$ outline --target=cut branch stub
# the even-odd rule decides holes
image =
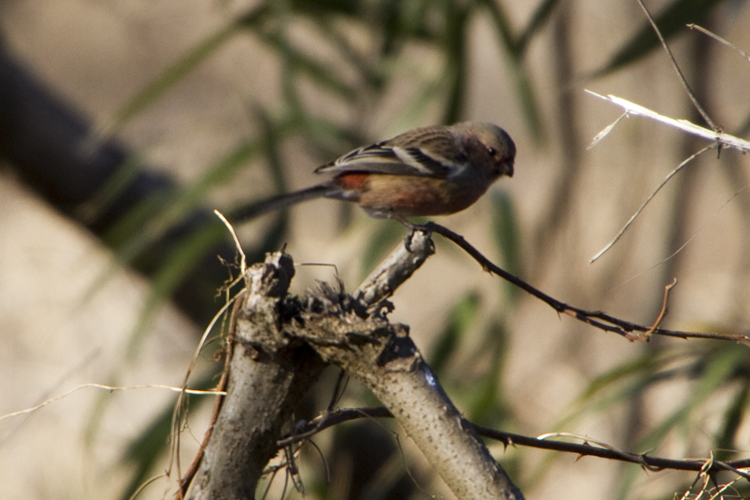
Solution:
[[[252,266],[247,273],[248,286],[235,311],[235,328],[226,395],[198,471],[192,483],[189,499],[253,499],[259,478],[267,464],[277,453],[276,441],[304,395],[316,380],[326,365],[303,341],[292,342],[282,331],[279,312],[287,299],[287,290],[294,272],[292,259],[286,253],[269,254],[264,263]]]

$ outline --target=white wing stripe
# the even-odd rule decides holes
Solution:
[[[428,175],[433,175],[435,174],[434,170],[426,166],[411,154],[408,150],[398,147],[393,147],[392,149],[396,156],[405,164],[415,169],[421,173]]]

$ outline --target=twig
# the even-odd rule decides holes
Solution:
[[[715,143],[705,147],[692,155],[670,172],[645,201],[631,217],[613,239],[589,261],[589,265],[593,263],[601,257],[605,253],[614,246],[614,245],[622,236],[629,227],[656,195],[666,184],[669,180],[691,161],[701,154],[715,147]]]
[[[175,392],[199,395],[216,395],[223,396],[225,393],[221,391],[211,390],[197,390],[158,384],[149,384],[134,386],[113,386],[95,383],[86,383],[75,387],[60,395],[48,399],[34,406],[2,415],[0,415],[0,421],[13,417],[31,413],[36,411],[50,404],[61,400],[82,389],[89,388],[93,388],[102,389],[111,392],[144,389],[166,389]]]
[[[365,408],[343,409],[328,411],[303,425],[296,427],[292,434],[286,436],[277,441],[277,446],[281,448],[288,446],[294,443],[306,440],[318,433],[328,428],[339,424],[345,422],[362,418],[388,418],[392,417],[391,411],[384,407],[367,407]]]
[[[692,155],[671,171],[626,223],[613,239],[589,261],[589,265],[596,261],[614,245],[655,196],[669,180],[691,161],[701,154],[711,149],[725,147],[736,149],[744,153],[750,152],[750,142],[732,135],[698,126],[686,120],[677,120],[663,115],[644,107],[613,95],[603,96],[591,91],[585,90],[590,94],[613,103],[622,107],[626,111],[616,121],[597,134],[589,147],[591,148],[610,132],[613,128],[624,116],[637,115],[646,117],[712,141],[712,143]]]
[[[638,273],[612,288],[614,290],[624,285],[659,266],[673,258],[690,244],[695,237],[703,231],[710,221],[710,219],[702,222],[701,226],[679,247],[667,257]],[[744,191],[750,188],[750,184],[746,184],[725,201],[711,216],[713,218],[728,204]]]
[[[645,337],[649,337],[652,333],[661,323],[666,315],[668,311],[668,306],[667,308],[669,293],[673,287],[677,285],[677,278],[674,278],[673,282],[665,286],[662,306],[656,320],[653,324],[644,334]]]
[[[741,152],[746,153],[750,152],[750,142],[743,139],[726,133],[722,131],[715,131],[697,125],[687,120],[670,118],[644,107],[622,98],[611,95],[603,96],[589,90],[584,90],[588,93],[602,99],[607,100],[623,108],[630,115],[638,115],[655,120],[686,132],[720,144],[722,148],[727,147],[739,150]]]
[[[583,440],[584,444],[548,439],[554,434],[548,434],[537,437],[533,437],[500,431],[466,421],[464,425],[469,426],[479,435],[502,442],[507,446],[516,445],[577,454],[584,456],[592,456],[637,464],[652,471],[658,471],[666,469],[676,470],[701,471],[712,473],[723,471],[730,471],[750,481],[750,474],[739,469],[750,467],[750,461],[746,460],[729,461],[723,462],[710,459],[691,459],[679,460],[622,451],[612,446],[583,437],[567,433],[555,433],[554,436],[566,436]],[[393,418],[393,414],[385,407],[367,407],[352,409],[341,409],[321,415],[297,428],[294,434],[285,436],[276,443],[279,448],[308,439],[313,435],[326,429],[344,422],[366,418]]]
[[[638,0],[638,2],[657,35],[662,45],[669,56],[673,66],[679,77],[680,81],[693,104],[705,121],[714,131],[718,132],[719,128],[716,126],[697,100],[689,86],[676,61],[670,49],[662,35],[650,13],[644,4],[642,0]]]
[[[612,123],[606,127],[595,136],[592,141],[587,148],[587,150],[591,149],[599,143],[603,138],[607,136],[622,119],[628,117],[629,113],[626,111]],[[586,92],[593,93],[588,91]]]
[[[750,54],[749,54],[734,44],[717,35],[710,31],[700,26],[693,24],[688,24],[687,27],[691,29],[695,29],[705,34],[723,44],[731,48],[745,58],[750,62]]]
[[[476,432],[481,436],[502,441],[506,446],[513,444],[543,449],[575,453],[587,456],[593,456],[638,464],[652,471],[657,471],[666,469],[700,471],[704,468],[706,463],[706,459],[692,459],[680,460],[649,456],[645,454],[639,454],[622,451],[607,445],[591,446],[591,439],[583,438],[585,444],[579,444],[562,441],[537,438],[499,431],[475,424],[471,424]],[[714,461],[709,470],[716,472],[724,470],[731,470],[746,479],[750,479],[750,474],[739,470],[738,463],[743,466],[745,461],[729,462]]]
[[[209,425],[205,433],[199,449],[191,464],[183,476],[179,470],[179,461],[178,466],[179,488],[175,495],[176,500],[184,498],[194,477],[197,472],[217,420],[224,398],[220,397],[216,402],[213,409]],[[219,318],[227,311],[230,306],[235,305],[231,315],[228,330],[231,334],[234,328],[237,300],[245,293],[244,289],[234,297],[228,300],[212,320],[202,337],[195,352],[187,371],[184,384],[186,384],[201,351],[206,338]],[[226,286],[227,294],[234,285],[247,276],[246,256],[234,228],[221,212],[214,210],[214,214],[223,222],[232,235],[236,249],[240,257],[240,273],[238,277]],[[224,348],[224,358],[225,362],[217,388],[226,395],[225,391],[229,374],[229,367],[232,356],[233,345],[231,341],[227,341]],[[182,403],[182,394],[175,407],[173,418],[173,440],[179,447],[179,423],[178,416]],[[179,449],[175,446],[175,452]]]
[[[180,438],[180,423],[182,419],[182,410],[188,382],[206,340],[216,322],[222,317],[224,313],[235,301],[236,297],[224,305],[216,314],[205,330],[200,340],[186,371],[183,383],[183,391],[181,391],[175,404],[172,419],[172,438],[170,463],[167,469],[167,475],[170,474],[173,463],[177,468],[177,477],[182,477],[179,460]]]
[[[214,214],[218,217],[231,233],[236,249],[240,256],[240,277],[244,278],[247,270],[246,257],[244,251],[234,228],[232,225],[220,211],[215,209]]]
[[[566,314],[601,330],[616,333],[631,341],[643,340],[640,335],[636,335],[631,332],[648,332],[648,327],[614,317],[600,311],[589,311],[571,306],[548,295],[508,272],[493,263],[461,236],[442,226],[433,222],[424,225],[425,229],[441,235],[458,245],[480,264],[484,270],[495,274],[518,287],[547,304],[560,314]],[[658,335],[682,338],[698,338],[720,340],[728,340],[750,345],[750,336],[741,334],[704,333],[657,328],[652,331],[652,335]]]
[[[215,425],[223,402],[226,395],[226,388],[228,380],[230,363],[232,357],[233,345],[232,341],[226,341],[224,349],[224,366],[216,390],[221,391],[222,397],[218,398],[214,405],[209,425],[206,430],[198,451],[191,464],[186,471],[184,475],[180,477],[178,490],[175,494],[175,499],[183,499],[187,493],[191,483],[197,472],[213,431]],[[237,307],[235,306],[230,319],[229,332],[233,332]],[[226,305],[240,303],[236,300],[242,296],[242,291]],[[179,434],[174,438],[179,440]],[[226,309],[222,307],[222,312]]]

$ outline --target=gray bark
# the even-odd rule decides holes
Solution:
[[[383,313],[390,306],[384,301],[434,252],[430,236],[418,231],[409,238],[408,248],[402,244],[350,297],[325,285],[301,299],[285,295],[293,273],[291,257],[281,253],[270,254],[264,264],[257,264],[248,271],[248,287],[237,315],[231,371],[227,395],[197,476],[193,483],[190,499],[251,499],[266,462],[275,455],[281,426],[288,420],[295,404],[327,363],[335,364],[372,390],[422,451],[427,459],[459,499],[523,499],[522,495],[473,432],[442,389],[409,336],[406,325],[390,323]]]

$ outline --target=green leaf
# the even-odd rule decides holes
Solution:
[[[179,223],[204,201],[211,189],[227,181],[242,167],[261,151],[261,145],[254,141],[243,141],[207,169],[203,176],[190,185],[180,190],[156,193],[133,210],[121,221],[115,224],[107,236],[113,247],[118,248],[117,253],[118,263],[127,264]]]
[[[697,369],[699,378],[691,391],[686,402],[647,434],[639,443],[639,448],[643,450],[656,447],[665,436],[676,426],[685,423],[693,411],[704,403],[734,376],[738,366],[748,358],[747,347],[740,345],[728,345],[713,352]]]
[[[202,203],[211,188],[225,181],[262,149],[258,142],[244,141],[206,171],[203,177],[182,191],[153,196],[115,226],[114,233],[124,240],[116,251],[115,260],[97,281],[88,296],[106,282],[121,265],[135,262],[138,269],[145,270],[153,275],[152,289],[131,335],[128,353],[130,357],[135,355],[150,322],[163,304],[168,300],[190,270],[213,248],[223,239],[228,237],[225,227],[216,219],[211,219],[196,228],[192,234],[161,239],[174,229]]]
[[[128,500],[149,477],[152,471],[167,449],[168,439],[171,429],[173,408],[169,407],[162,411],[140,435],[129,445],[121,461],[136,468],[130,480],[120,496],[121,500]]]
[[[499,38],[500,44],[504,49],[516,59],[520,55],[518,39],[512,29],[510,20],[503,9],[501,3],[494,0],[480,0],[483,5],[488,9],[492,21]]]
[[[107,135],[149,107],[183,79],[189,73],[225,44],[237,31],[237,26],[233,24],[221,29],[209,37],[202,40],[146,86],[134,97],[114,113],[112,117],[103,127],[103,134]]]
[[[724,422],[717,436],[714,457],[716,460],[723,461],[729,460],[737,454],[736,449],[742,446],[736,440],[738,432],[746,417],[746,409],[750,400],[750,378],[746,378],[727,408],[724,414]]]
[[[685,369],[696,356],[690,351],[677,352],[651,348],[634,358],[626,361],[599,376],[591,382],[571,405],[567,413],[551,427],[552,430],[569,431],[580,421],[592,415],[606,410],[614,406],[625,404],[633,397],[641,394],[653,385],[685,374]],[[547,453],[542,461],[530,475],[529,483],[533,484],[541,480],[554,462],[561,457],[556,453]]]
[[[89,223],[94,221],[117,201],[129,187],[131,187],[133,182],[143,171],[143,159],[140,154],[135,153],[129,156],[115,171],[97,191],[93,196],[76,209],[75,219],[85,223]]]
[[[226,228],[217,218],[215,221],[211,220],[181,240],[164,260],[161,266],[154,275],[146,302],[139,315],[138,320],[130,336],[127,351],[128,358],[132,360],[136,354],[150,323],[160,309],[170,298],[173,292],[179,285],[185,277],[187,272],[200,262],[209,250],[215,247],[221,240],[229,237]]]
[[[300,72],[325,89],[349,102],[355,98],[357,93],[353,87],[337,76],[341,73],[332,68],[317,61],[296,48],[282,35],[275,33],[270,34],[254,32],[259,39],[269,45],[281,55],[284,61],[288,65],[287,69],[292,71],[284,77],[286,82],[296,82],[296,71]]]
[[[313,15],[318,17],[340,15],[354,16],[362,10],[362,3],[358,0],[292,0],[293,9],[303,14]]]
[[[256,26],[269,14],[266,5],[262,5],[250,11],[232,23],[221,28],[211,35],[203,39],[179,58],[124,105],[114,113],[112,117],[100,126],[96,136],[108,136],[115,130],[150,106],[181,81],[187,75],[228,42],[243,27]]]
[[[281,157],[281,140],[279,132],[279,127],[274,123],[266,112],[262,107],[257,107],[255,113],[261,125],[262,131],[263,148],[267,161],[268,168],[274,182],[274,185],[277,192],[284,192],[288,190],[288,184],[285,175],[285,171]]]

